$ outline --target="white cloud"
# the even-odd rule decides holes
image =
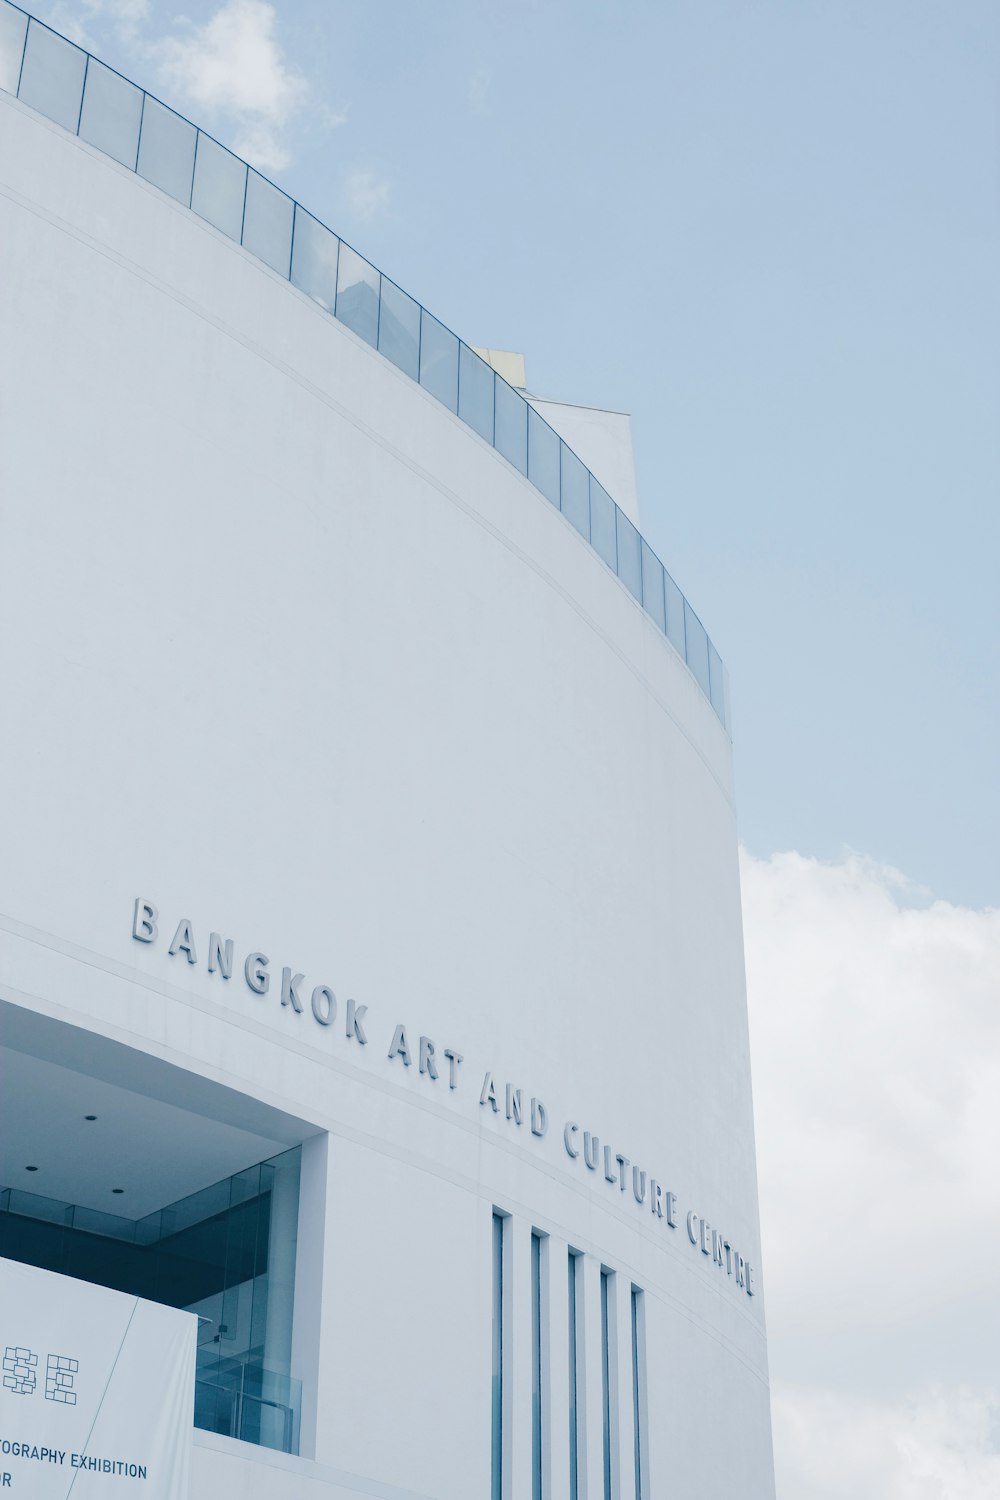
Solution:
[[[1000,1126],[1000,910],[973,911],[938,902],[914,907],[913,892],[897,872],[854,857],[833,865],[784,853],[763,861],[744,854],[742,869],[768,1325],[775,1390],[775,1442],[784,1500],[842,1500],[864,1494],[898,1500],[974,1500],[1000,1491],[989,1422],[996,1419],[996,1364],[982,1325],[1000,1316],[995,1260],[1000,1221],[995,1159]]]
[[[961,1390],[951,1393],[932,1391],[919,1400],[896,1403],[776,1386],[772,1394],[777,1445],[778,1496],[786,1500],[839,1500],[874,1497],[878,1500],[995,1500],[1000,1493],[1000,1454],[996,1452],[995,1435],[1000,1413],[998,1398]]]
[[[275,7],[264,0],[226,0],[202,27],[187,25],[184,36],[165,38],[155,46],[161,80],[167,87],[181,94],[196,114],[207,119],[219,116],[235,125],[233,148],[263,170],[280,170],[289,160],[284,134],[305,102],[307,83],[286,61],[276,37],[277,21]]]
[[[385,212],[389,204],[390,188],[388,181],[369,170],[357,169],[348,174],[344,183],[344,194],[349,213],[357,222],[368,222]]]

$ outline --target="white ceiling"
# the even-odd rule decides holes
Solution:
[[[315,1129],[201,1078],[85,1032],[0,1005],[0,1185],[136,1219],[286,1149]],[[89,1054],[83,1066],[72,1066],[70,1059],[82,1052]]]

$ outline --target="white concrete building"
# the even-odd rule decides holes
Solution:
[[[563,420],[594,472],[558,437],[559,407],[529,404],[484,361],[279,191],[177,115],[0,0],[0,785],[0,1255],[199,1313],[192,1497],[575,1500],[769,1500],[773,1481],[730,738],[721,663],[693,612],[608,490],[600,462],[621,474],[621,423],[582,412]]]

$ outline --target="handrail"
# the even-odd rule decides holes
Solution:
[[[0,88],[69,130],[182,203],[292,283],[417,382],[484,439],[566,517],[635,598],[686,663],[725,729],[731,733],[727,673],[702,623],[656,554],[593,474],[529,401],[443,324],[350,246],[262,175],[204,131],[9,0],[0,0]]]

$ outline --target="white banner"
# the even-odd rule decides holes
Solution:
[[[3,1354],[0,1393],[0,1500],[109,1500],[188,1500],[193,1418],[197,1317],[182,1311],[0,1258],[0,1350]]]

